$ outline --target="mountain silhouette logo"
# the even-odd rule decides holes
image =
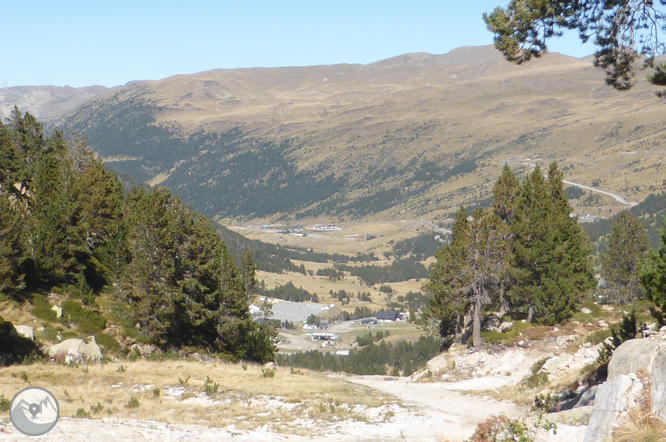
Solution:
[[[39,436],[47,433],[56,425],[60,411],[58,402],[54,395],[49,391],[40,387],[28,387],[18,392],[11,401],[9,414],[12,423],[17,430],[26,435],[31,436]]]

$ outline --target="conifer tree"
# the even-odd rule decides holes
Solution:
[[[492,208],[499,221],[504,224],[503,228],[504,236],[502,240],[509,244],[512,240],[512,235],[510,226],[514,219],[514,215],[516,207],[521,191],[521,186],[519,181],[515,176],[508,165],[509,164],[505,164],[501,174],[493,189],[494,200]],[[500,312],[504,313],[510,310],[509,298],[507,296],[507,292],[511,284],[511,278],[508,270],[508,266],[504,266],[504,271],[500,278],[499,298]]]
[[[515,210],[520,194],[521,188],[520,183],[506,163],[503,168],[500,176],[493,188],[493,193],[494,199],[492,207],[494,212],[501,221],[508,224],[513,220]]]
[[[490,210],[476,209],[469,225],[469,234],[465,247],[464,259],[462,267],[463,271],[460,276],[459,281],[461,291],[465,296],[466,303],[473,319],[473,346],[478,347],[481,343],[481,324],[483,308],[493,302],[494,295],[499,292],[500,282],[506,266],[506,258],[508,251],[508,244],[505,239],[507,227]]]
[[[661,325],[664,325],[664,312],[666,312],[666,216],[663,220],[663,226],[661,234],[661,246],[658,252],[651,252],[645,264],[641,267],[640,274],[640,279],[648,298],[657,305],[662,312],[654,312]]]
[[[643,288],[640,283],[640,277],[639,268],[645,258],[649,249],[648,239],[644,228],[639,219],[633,216],[627,211],[623,211],[613,224],[612,231],[608,237],[606,247],[600,254],[601,270],[601,276],[605,281],[612,301],[624,304],[640,298],[643,294]]]
[[[37,272],[37,277],[51,283],[64,280],[68,273],[76,271],[77,265],[72,248],[72,230],[75,207],[71,204],[69,180],[67,164],[62,162],[55,154],[51,153],[40,158],[36,167],[36,175],[34,179],[30,226],[32,250],[32,256]]]
[[[245,288],[247,293],[250,298],[255,292],[257,283],[256,276],[256,272],[257,268],[252,257],[252,253],[249,249],[243,250],[241,268],[242,273],[242,277],[245,283]]]
[[[126,251],[125,230],[122,208],[124,198],[122,185],[116,176],[105,170],[101,164],[91,159],[87,166],[83,167],[84,159],[78,158],[78,164],[81,169],[77,175],[78,199],[77,203],[80,208],[77,226],[77,235],[82,239],[82,246],[78,258],[81,263],[85,268],[86,279],[89,285],[98,288],[112,280],[117,279],[127,261]]]
[[[465,305],[457,286],[457,276],[461,271],[464,252],[464,246],[467,240],[469,226],[465,209],[462,206],[456,214],[452,229],[451,242],[438,249],[436,253],[436,262],[432,268],[429,280],[423,287],[423,291],[430,295],[430,304],[423,317],[433,329],[435,327],[440,336],[442,347],[448,347],[456,337],[460,337],[464,325],[463,320],[466,313]]]
[[[493,212],[477,209],[472,216],[472,220],[468,221],[465,209],[461,208],[457,214],[453,229],[453,238],[451,244],[442,248],[437,257],[437,262],[433,268],[430,283],[424,288],[433,294],[430,314],[440,319],[440,332],[450,334],[452,330],[452,319],[460,321],[463,314],[469,314],[473,320],[473,345],[478,346],[481,342],[481,317],[483,308],[492,302],[493,296],[497,291],[505,263],[508,247],[505,239],[505,227]]]
[[[0,191],[0,293],[7,293],[19,290],[25,287],[24,280],[24,276],[21,269],[25,251],[23,233],[23,221],[19,212],[13,206],[18,203],[14,197],[14,205],[5,191]]]
[[[514,238],[511,259],[510,273],[514,281],[511,291],[514,302],[526,305],[528,312],[528,320],[550,325],[564,322],[570,318],[574,311],[576,303],[586,291],[594,286],[593,270],[590,259],[591,249],[589,242],[575,220],[569,216],[571,209],[567,202],[562,183],[562,175],[554,162],[549,169],[548,180],[545,180],[539,166],[525,179],[512,226]]]

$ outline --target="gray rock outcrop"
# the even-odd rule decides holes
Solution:
[[[628,412],[632,407],[636,406],[644,393],[645,385],[644,379],[649,379],[651,384],[652,412],[662,420],[666,420],[666,334],[659,334],[646,339],[629,340],[616,349],[608,365],[608,378],[606,382],[598,387],[593,408],[584,442],[605,442],[610,436],[614,428],[622,423]]]

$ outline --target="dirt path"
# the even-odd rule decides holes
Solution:
[[[24,441],[45,440],[57,442],[166,441],[277,441],[303,442],[307,441],[324,442],[362,441],[375,442],[418,442],[458,441],[470,437],[478,423],[494,414],[519,415],[521,410],[511,404],[498,402],[491,399],[465,395],[448,389],[447,384],[429,383],[411,383],[404,379],[375,376],[343,376],[331,375],[340,378],[341,382],[350,382],[364,385],[399,399],[403,406],[389,405],[376,420],[372,416],[367,422],[350,420],[333,423],[327,423],[325,427],[303,415],[303,431],[311,436],[279,435],[266,426],[253,431],[238,431],[233,428],[218,428],[195,425],[177,425],[158,422],[111,418],[99,419],[83,419],[61,418],[55,428],[46,436],[36,438],[24,436],[17,432],[7,420],[0,420],[0,441]]]

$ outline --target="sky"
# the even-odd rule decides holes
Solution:
[[[481,16],[498,5],[506,6],[509,0],[427,0],[407,1],[379,0],[282,0],[278,1],[226,0],[155,1],[133,0],[38,1],[22,0],[2,4],[3,39],[0,54],[0,87],[23,85],[89,86],[93,85],[114,86],[137,80],[151,80],[221,68],[300,66],[342,63],[369,63],[409,52],[445,53],[458,47],[492,44],[492,35],[486,28]],[[573,32],[549,43],[549,50],[581,58],[595,51],[590,44],[583,46]]]

